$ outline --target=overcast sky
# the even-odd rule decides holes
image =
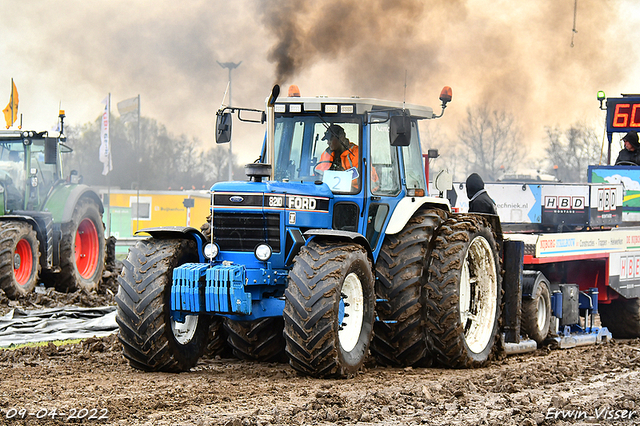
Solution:
[[[534,150],[542,143],[544,125],[566,127],[579,120],[601,123],[603,116],[597,107],[596,92],[604,89],[610,97],[623,93],[640,93],[640,2],[629,0],[577,0],[576,30],[571,47],[575,0],[437,0],[307,1],[295,0],[176,1],[162,0],[65,0],[56,2],[44,0],[0,0],[0,101],[3,108],[9,100],[11,77],[18,87],[24,129],[47,130],[55,124],[60,103],[70,125],[79,125],[96,120],[102,111],[101,101],[111,92],[113,114],[117,116],[116,102],[141,94],[143,115],[166,125],[172,134],[198,138],[204,148],[213,145],[214,112],[221,104],[229,73],[216,62],[243,62],[233,73],[233,105],[261,109],[273,83],[297,84],[304,95],[359,96],[402,100],[405,70],[407,74],[407,102],[430,105],[438,110],[438,94],[444,84],[453,87],[453,101],[438,126],[452,138],[468,108],[487,103],[495,109],[505,109],[515,115],[523,128],[523,142]],[[259,125],[234,123],[234,150],[244,163],[256,159],[264,130]]]

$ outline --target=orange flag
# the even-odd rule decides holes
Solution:
[[[12,78],[12,89],[9,103],[3,111],[5,119],[7,125],[7,129],[9,129],[17,119],[18,115],[18,94],[16,86]]]

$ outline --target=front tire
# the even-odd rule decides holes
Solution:
[[[40,265],[39,259],[40,255],[39,246],[35,230],[27,223],[22,222],[2,221],[0,225],[0,287],[11,300],[32,292],[37,282]]]
[[[61,272],[55,278],[55,287],[60,291],[70,292],[78,289],[93,290],[97,289],[102,277],[105,261],[105,249],[104,226],[98,204],[90,198],[81,198],[75,208],[70,222],[63,224],[62,229],[62,239],[60,243],[60,262]]]
[[[372,265],[364,248],[355,244],[340,242],[320,242],[312,241],[296,256],[285,293],[284,332],[287,353],[292,367],[302,374],[318,377],[352,377],[360,370],[367,356],[373,329],[375,302],[374,295]]]
[[[227,343],[233,350],[233,355],[238,358],[243,360],[265,362],[273,362],[286,363],[288,360],[284,349],[285,345],[283,334],[284,323],[282,317],[272,318],[267,317],[258,319],[253,321],[237,321],[226,318],[224,323],[224,327],[228,337]]]
[[[427,302],[427,324],[432,338],[433,350],[437,359],[447,366],[458,368],[473,368],[485,365],[491,358],[499,336],[499,321],[501,314],[502,289],[498,248],[490,226],[485,219],[474,215],[456,215],[451,217],[441,226],[436,238],[435,246],[432,252],[428,284],[429,294]]]
[[[119,290],[116,296],[117,310],[116,320],[119,326],[119,339],[123,345],[123,352],[133,368],[149,371],[179,372],[188,370],[196,364],[206,347],[209,328],[209,320],[207,316],[187,315],[183,324],[172,319],[170,308],[170,294],[173,270],[178,266],[188,262],[197,262],[198,258],[195,241],[189,240],[161,240],[147,239],[139,242],[130,249],[128,257],[123,263],[122,275],[118,278]]]

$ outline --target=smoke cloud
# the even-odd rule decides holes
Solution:
[[[615,32],[615,26],[620,20],[619,1],[578,2],[576,34],[571,48],[574,2],[543,0],[532,2],[446,0],[429,2],[413,0],[393,1],[389,0],[355,1],[328,0],[299,6],[299,1],[263,2],[262,22],[276,40],[267,58],[276,68],[275,81],[279,83],[306,80],[305,74],[315,67],[322,67],[323,62],[332,64],[329,79],[363,96],[401,98],[405,72],[409,75],[407,100],[433,105],[441,86],[450,84],[454,90],[454,99],[445,121],[457,123],[469,105],[486,105],[513,113],[528,137],[527,144],[539,144],[544,125],[568,125],[579,119],[598,117],[594,93],[601,88],[620,89],[615,86],[623,80],[628,65],[638,60],[628,48],[631,41],[624,31]]]

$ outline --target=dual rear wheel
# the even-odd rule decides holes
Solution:
[[[427,284],[428,294],[426,305],[426,324],[431,339],[433,356],[444,365],[457,368],[471,368],[483,366],[492,358],[499,339],[499,325],[502,309],[502,292],[498,244],[486,219],[475,215],[453,215],[444,222],[437,233],[432,252]]]

